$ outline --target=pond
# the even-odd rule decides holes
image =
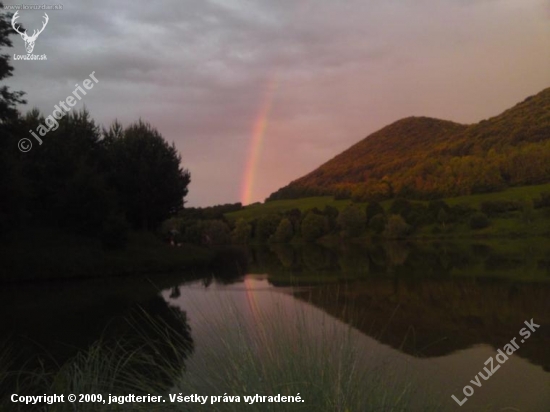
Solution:
[[[24,370],[40,364],[45,371],[54,370],[101,337],[105,340],[142,335],[150,342],[170,339],[170,345],[150,344],[157,362],[181,372],[178,376],[149,368],[145,372],[135,369],[135,376],[153,376],[158,394],[239,395],[242,403],[190,404],[186,410],[243,410],[244,396],[298,395],[303,402],[283,404],[255,403],[245,407],[250,410],[432,410],[495,411],[510,410],[549,411],[550,403],[550,245],[543,241],[510,240],[497,242],[340,244],[329,247],[317,245],[272,245],[233,251],[239,258],[226,261],[240,267],[207,276],[188,274],[155,277],[150,279],[110,279],[3,287],[1,294],[3,316],[0,322],[10,345],[14,367]],[[161,320],[163,329],[148,324],[151,319]]]

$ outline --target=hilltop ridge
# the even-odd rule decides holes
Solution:
[[[495,117],[470,125],[426,117],[408,117],[397,121],[373,133],[323,164],[318,168],[271,194],[267,200],[288,199],[322,195],[331,195],[341,198],[352,198],[359,201],[381,200],[396,197],[427,199],[497,191],[511,186],[535,184],[550,182],[550,87],[535,95],[531,96]]]

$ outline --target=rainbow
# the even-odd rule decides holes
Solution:
[[[248,153],[241,191],[241,203],[244,205],[250,204],[253,198],[254,185],[257,172],[257,168],[261,154],[261,151],[268,124],[268,119],[272,105],[273,97],[276,84],[274,76],[268,81],[264,96],[257,115],[254,122],[252,130],[252,136]]]

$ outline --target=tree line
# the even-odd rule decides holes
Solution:
[[[143,230],[156,230],[163,221],[183,208],[190,181],[190,172],[181,166],[181,158],[174,145],[170,145],[155,128],[141,119],[124,128],[117,120],[108,128],[100,127],[86,110],[74,111],[60,119],[56,128],[51,128],[29,152],[22,153],[17,144],[23,139],[35,140],[29,132],[46,123],[44,116],[36,108],[23,115],[17,109],[17,105],[25,103],[23,91],[12,91],[4,84],[0,90],[0,235],[31,227],[55,227],[71,232],[99,238],[105,247],[114,248],[124,246],[128,229]],[[0,47],[13,47],[9,36],[13,34],[10,22],[11,14],[3,12],[0,16]],[[7,54],[0,54],[0,81],[13,75],[13,69]]]
[[[431,233],[435,235],[451,233],[458,224],[475,231],[489,227],[493,219],[512,216],[520,219],[525,223],[532,223],[536,217],[535,209],[550,209],[550,192],[543,192],[537,198],[518,201],[510,200],[492,200],[481,202],[478,209],[465,204],[458,204],[451,206],[443,200],[424,202],[397,198],[385,209],[379,202],[373,201],[367,204],[351,203],[341,209],[328,205],[322,209],[314,208],[305,211],[295,208],[277,213],[267,213],[257,218],[245,219],[228,219],[225,214],[242,208],[241,203],[222,205],[205,209],[184,209],[176,216],[165,221],[162,227],[162,231],[166,239],[175,243],[192,243],[205,245],[282,243],[301,242],[314,242],[324,237],[344,239],[368,236],[395,239],[414,235],[427,226],[431,227]]]
[[[72,113],[61,119],[57,130],[49,132],[40,146],[36,145],[31,151],[22,154],[17,148],[17,140],[27,135],[29,129],[44,121],[43,115],[36,109],[23,116],[17,116],[2,124],[0,191],[3,195],[0,201],[0,230],[5,232],[31,226],[55,226],[74,233],[100,238],[106,247],[116,247],[125,245],[128,230],[156,230],[162,221],[175,214],[183,208],[190,181],[190,172],[181,167],[181,158],[173,144],[169,145],[157,130],[147,123],[140,120],[125,127],[115,121],[108,129],[99,127],[86,110]]]

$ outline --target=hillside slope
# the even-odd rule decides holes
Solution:
[[[292,182],[271,195],[268,200],[297,198],[320,195],[332,195],[343,198],[350,197],[360,201],[380,200],[397,196],[424,199],[496,191],[511,186],[550,182],[550,87],[495,117],[472,125],[462,125],[453,122],[423,117],[411,117],[400,120],[370,135],[310,173]]]

